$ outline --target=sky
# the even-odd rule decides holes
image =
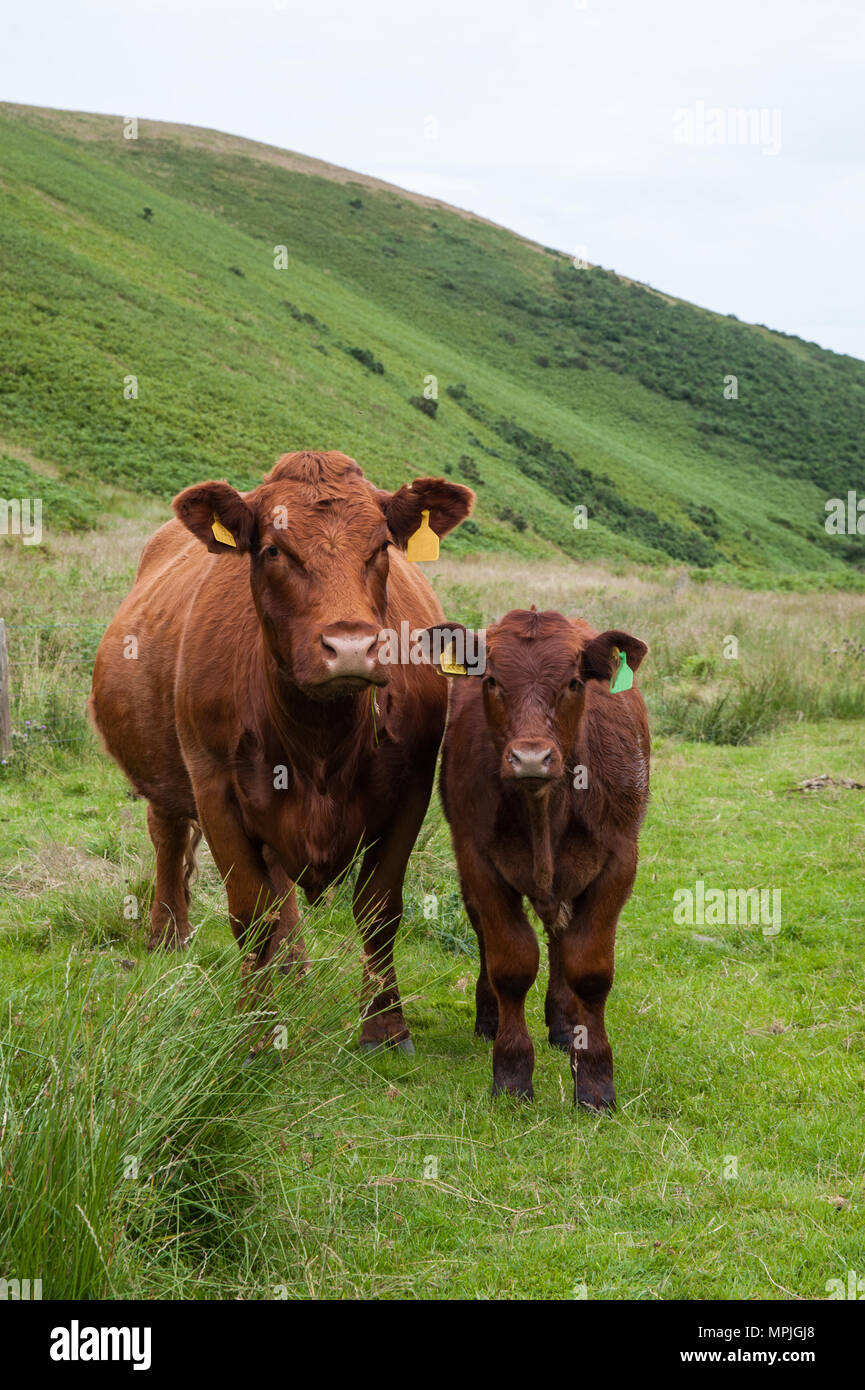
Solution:
[[[837,351],[865,358],[865,119],[865,0],[470,0],[40,0],[39,5],[6,5],[0,24],[0,96],[14,102],[172,121],[216,128],[330,161],[454,203],[541,242],[703,306],[798,335]]]

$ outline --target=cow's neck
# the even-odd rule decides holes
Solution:
[[[282,675],[272,658],[265,657],[265,688],[267,709],[274,732],[285,752],[294,773],[312,783],[323,793],[332,789],[334,781],[351,775],[358,760],[374,743],[375,729],[369,691],[328,701],[317,701],[303,694],[295,684]]]

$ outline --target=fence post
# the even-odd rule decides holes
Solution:
[[[10,756],[12,747],[11,736],[11,721],[9,675],[5,624],[4,620],[0,619],[0,756],[6,758]]]

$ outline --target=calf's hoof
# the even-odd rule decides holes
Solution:
[[[528,1102],[534,1100],[533,1082],[509,1082],[502,1080],[494,1079],[492,1089],[492,1098],[502,1094],[509,1094],[520,1100]]]
[[[573,1034],[572,1030],[565,1027],[550,1027],[548,1034],[549,1046],[570,1054],[573,1039]]]
[[[587,1081],[581,1085],[578,1081],[575,1093],[575,1103],[584,1108],[598,1113],[615,1109],[616,1105],[616,1096],[614,1082],[610,1079],[603,1081]]]

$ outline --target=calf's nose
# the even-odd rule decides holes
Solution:
[[[377,641],[377,634],[365,634],[326,633],[321,635],[321,642],[325,663],[331,676],[346,677],[368,677],[376,671],[377,666],[375,648]]]
[[[524,741],[519,743],[511,743],[506,753],[506,758],[515,778],[540,779],[547,779],[554,775],[553,760],[553,748],[538,741]]]

